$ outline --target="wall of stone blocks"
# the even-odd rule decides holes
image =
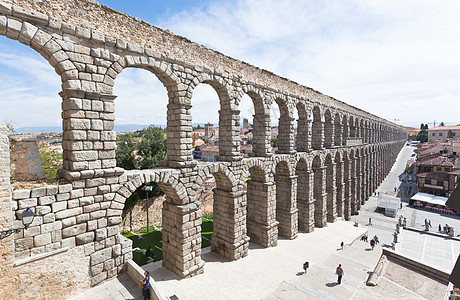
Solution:
[[[15,137],[11,135],[10,140],[10,155],[12,174],[11,173],[12,178],[16,181],[27,181],[40,180],[45,178],[44,170],[37,143],[35,139]]]

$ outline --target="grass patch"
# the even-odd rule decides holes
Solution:
[[[139,239],[137,235],[127,232],[122,233],[123,236],[132,240],[133,244],[132,248],[139,248],[145,252],[150,245],[152,252],[157,256],[153,259],[156,261],[162,260],[163,256],[163,252],[157,248],[162,249],[162,236],[161,231],[155,230],[153,226],[151,226],[148,234],[146,231],[146,228],[136,232],[142,236],[142,239]],[[209,214],[202,217],[201,233],[202,235],[202,248],[210,247],[211,243],[211,239],[213,231],[213,214]],[[144,254],[133,252],[133,259],[137,264],[141,266],[147,264],[147,259]],[[156,246],[159,248],[154,247]]]

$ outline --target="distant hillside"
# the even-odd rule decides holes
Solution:
[[[62,126],[37,126],[33,127],[22,127],[15,129],[16,132],[21,133],[39,133],[54,132],[58,132],[62,131]],[[142,129],[149,126],[150,125],[132,124],[115,124],[115,126],[114,130],[118,132],[135,131],[139,129]],[[163,128],[167,127],[164,125],[154,125]]]

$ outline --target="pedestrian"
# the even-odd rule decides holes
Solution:
[[[374,250],[375,244],[374,240],[372,239],[370,242],[370,243],[372,250]]]
[[[372,225],[372,220],[370,216],[369,220],[369,224],[367,225]]]
[[[430,227],[432,227],[431,222],[431,220],[428,220],[428,223]]]
[[[340,245],[342,250],[343,250],[344,244],[343,240]]]
[[[145,271],[144,276],[146,277],[140,282],[140,286],[141,285],[144,298],[144,300],[149,299],[150,299],[150,294],[149,289],[150,285],[149,281],[150,279],[150,275],[149,271]]]
[[[341,280],[344,273],[343,268],[342,270],[341,264],[339,264],[336,270],[336,274],[338,275],[338,281],[337,279],[338,284],[341,284]]]
[[[438,228],[438,232],[442,232],[441,224],[439,224]]]
[[[375,235],[373,239],[376,245],[377,244],[379,243],[379,240],[377,236]]]
[[[366,233],[365,235],[365,241],[367,244],[368,241],[368,237]]]
[[[400,209],[402,209],[402,205],[403,206],[401,201],[400,204]]]

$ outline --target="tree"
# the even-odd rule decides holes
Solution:
[[[166,155],[167,151],[166,145],[165,130],[150,125],[147,129],[144,129],[141,138],[142,139],[137,146],[138,151],[137,154],[139,157],[138,162],[140,169],[145,169],[157,167],[160,165],[160,161],[166,159]]]
[[[421,122],[420,129],[425,129],[425,127],[423,126],[426,126],[422,123]]]
[[[43,145],[39,146],[39,151],[43,166],[46,179],[51,180],[56,179],[58,170],[62,168],[63,163],[63,159],[62,152],[56,148],[50,147]]]
[[[445,126],[444,122],[442,122],[438,125],[441,126]]]
[[[424,129],[428,129],[428,124],[425,124]]]
[[[426,129],[422,129],[422,131],[421,129],[417,135],[416,140],[422,142],[427,142],[428,140],[428,131]]]
[[[453,135],[452,130],[449,130],[447,134],[447,138],[453,138]]]
[[[116,151],[116,156],[117,166],[121,167],[127,170],[136,169],[138,165],[134,155],[135,146],[133,140],[134,135],[131,132],[126,134],[122,134],[117,136],[117,143],[118,145]]]
[[[272,139],[271,140],[271,145],[273,148],[277,148],[278,146],[278,138],[274,138]]]

